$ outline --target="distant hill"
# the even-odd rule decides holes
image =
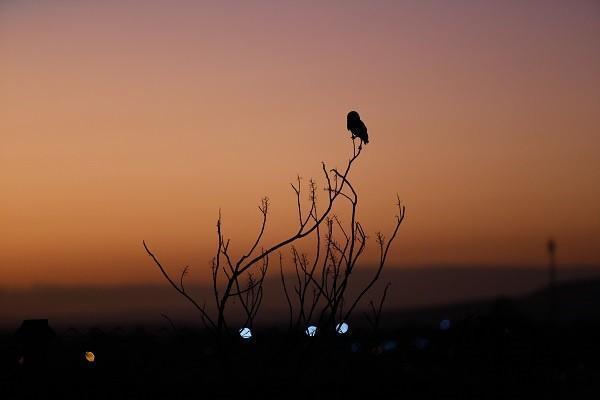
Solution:
[[[444,315],[465,315],[489,306],[489,300],[503,296],[517,299],[520,308],[529,314],[536,315],[546,311],[546,296],[543,290],[547,284],[547,272],[545,268],[518,267],[437,266],[431,267],[389,268],[384,274],[378,285],[367,295],[366,300],[379,297],[383,286],[388,280],[392,283],[385,309],[392,320],[397,321],[409,318],[431,321]],[[196,311],[166,283],[162,285],[134,285],[103,287],[64,287],[42,286],[19,290],[0,290],[0,325],[9,328],[15,327],[24,318],[49,318],[54,326],[151,323],[163,323],[162,312],[177,321],[198,321]],[[559,280],[561,284],[559,295],[562,307],[567,307],[565,314],[586,316],[598,314],[599,291],[600,287],[600,266],[570,266],[559,269]],[[262,313],[258,313],[263,323],[284,317],[287,308],[279,280],[272,274],[265,284],[265,298]],[[206,286],[188,284],[188,291],[195,294],[197,298],[209,301],[211,293]],[[374,271],[365,268],[356,272],[355,281],[363,284]],[[353,285],[349,292],[354,294],[360,285]]]
[[[498,312],[500,308],[514,316],[521,317],[536,321],[547,321],[549,316],[549,288],[545,288],[519,296],[498,296],[466,301],[409,309],[388,309],[384,314],[381,320],[382,327],[392,327],[399,324],[408,322],[435,325],[446,319],[451,321],[480,316],[488,316]],[[555,293],[557,306],[554,315],[555,320],[561,322],[586,321],[600,321],[600,276],[573,281],[564,281],[557,285]]]

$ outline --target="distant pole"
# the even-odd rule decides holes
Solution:
[[[549,308],[548,311],[549,319],[552,323],[555,321],[557,301],[556,303],[556,262],[555,258],[556,250],[556,243],[554,239],[550,238],[547,243],[547,249],[549,257],[549,273],[548,304]]]

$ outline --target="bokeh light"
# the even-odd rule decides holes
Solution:
[[[341,335],[345,334],[347,333],[349,329],[349,325],[345,322],[343,322],[336,325],[336,332]]]
[[[451,321],[448,319],[444,319],[440,321],[439,328],[444,331],[449,329],[451,326]]]
[[[382,351],[387,352],[389,352],[395,350],[398,346],[398,342],[395,340],[388,340],[384,342],[383,342],[381,348],[382,346]]]
[[[95,362],[95,354],[93,352],[89,351],[88,351],[86,352],[85,353],[85,358],[87,362],[91,363]]]
[[[318,330],[318,329],[316,326],[312,325],[310,326],[308,326],[305,332],[306,335],[311,337],[316,335]]]
[[[239,329],[239,333],[240,337],[244,339],[248,339],[252,338],[252,332],[250,328],[246,327]]]

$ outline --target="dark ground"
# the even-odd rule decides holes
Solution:
[[[24,349],[12,334],[1,337],[0,387],[3,399],[38,398],[74,399],[140,398],[384,398],[478,398],[582,398],[586,392],[598,387],[600,372],[598,366],[600,325],[587,323],[552,326],[489,316],[457,321],[447,330],[424,326],[410,325],[376,336],[358,332],[334,338],[302,337],[292,338],[275,330],[257,331],[255,340],[235,340],[224,358],[217,354],[209,339],[197,331],[151,332],[139,328],[129,331],[103,331],[95,329],[85,333],[65,332],[52,343],[45,360],[34,360],[43,350]],[[86,350],[96,353],[95,363],[87,362],[84,357]]]
[[[392,312],[383,316],[382,330],[376,333],[357,322],[346,336],[293,336],[280,328],[257,328],[252,339],[233,338],[225,354],[218,352],[211,338],[201,331],[181,326],[174,329],[167,324],[161,327],[69,329],[59,332],[44,345],[39,341],[7,332],[0,336],[0,398],[104,399],[271,398],[284,399],[317,398],[339,399],[358,398],[519,399],[596,398],[600,384],[600,322],[596,308],[600,284],[596,281],[565,285],[557,292],[562,301],[553,320],[540,316],[547,307],[545,291],[512,301],[506,299],[416,312],[401,316]],[[96,357],[94,362],[85,361],[85,351],[92,351]],[[448,315],[447,322],[440,322],[439,315]]]

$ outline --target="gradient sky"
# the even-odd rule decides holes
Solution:
[[[247,245],[259,224],[257,205],[264,194],[272,199],[272,216],[266,239],[269,244],[294,229],[294,197],[289,185],[296,175],[319,177],[321,160],[340,167],[352,149],[345,126],[345,113],[356,108],[368,125],[371,139],[353,173],[355,186],[361,191],[361,220],[369,233],[392,228],[396,192],[406,202],[408,215],[389,263],[400,266],[446,263],[533,265],[545,264],[545,239],[552,234],[558,239],[559,263],[600,263],[600,3],[593,1],[422,1],[261,2],[1,0],[0,15],[0,285],[150,282],[162,280],[142,249],[144,238],[172,269],[191,264],[194,279],[206,279],[209,258],[216,245],[214,231],[218,209],[222,209],[226,233],[237,250]]]

